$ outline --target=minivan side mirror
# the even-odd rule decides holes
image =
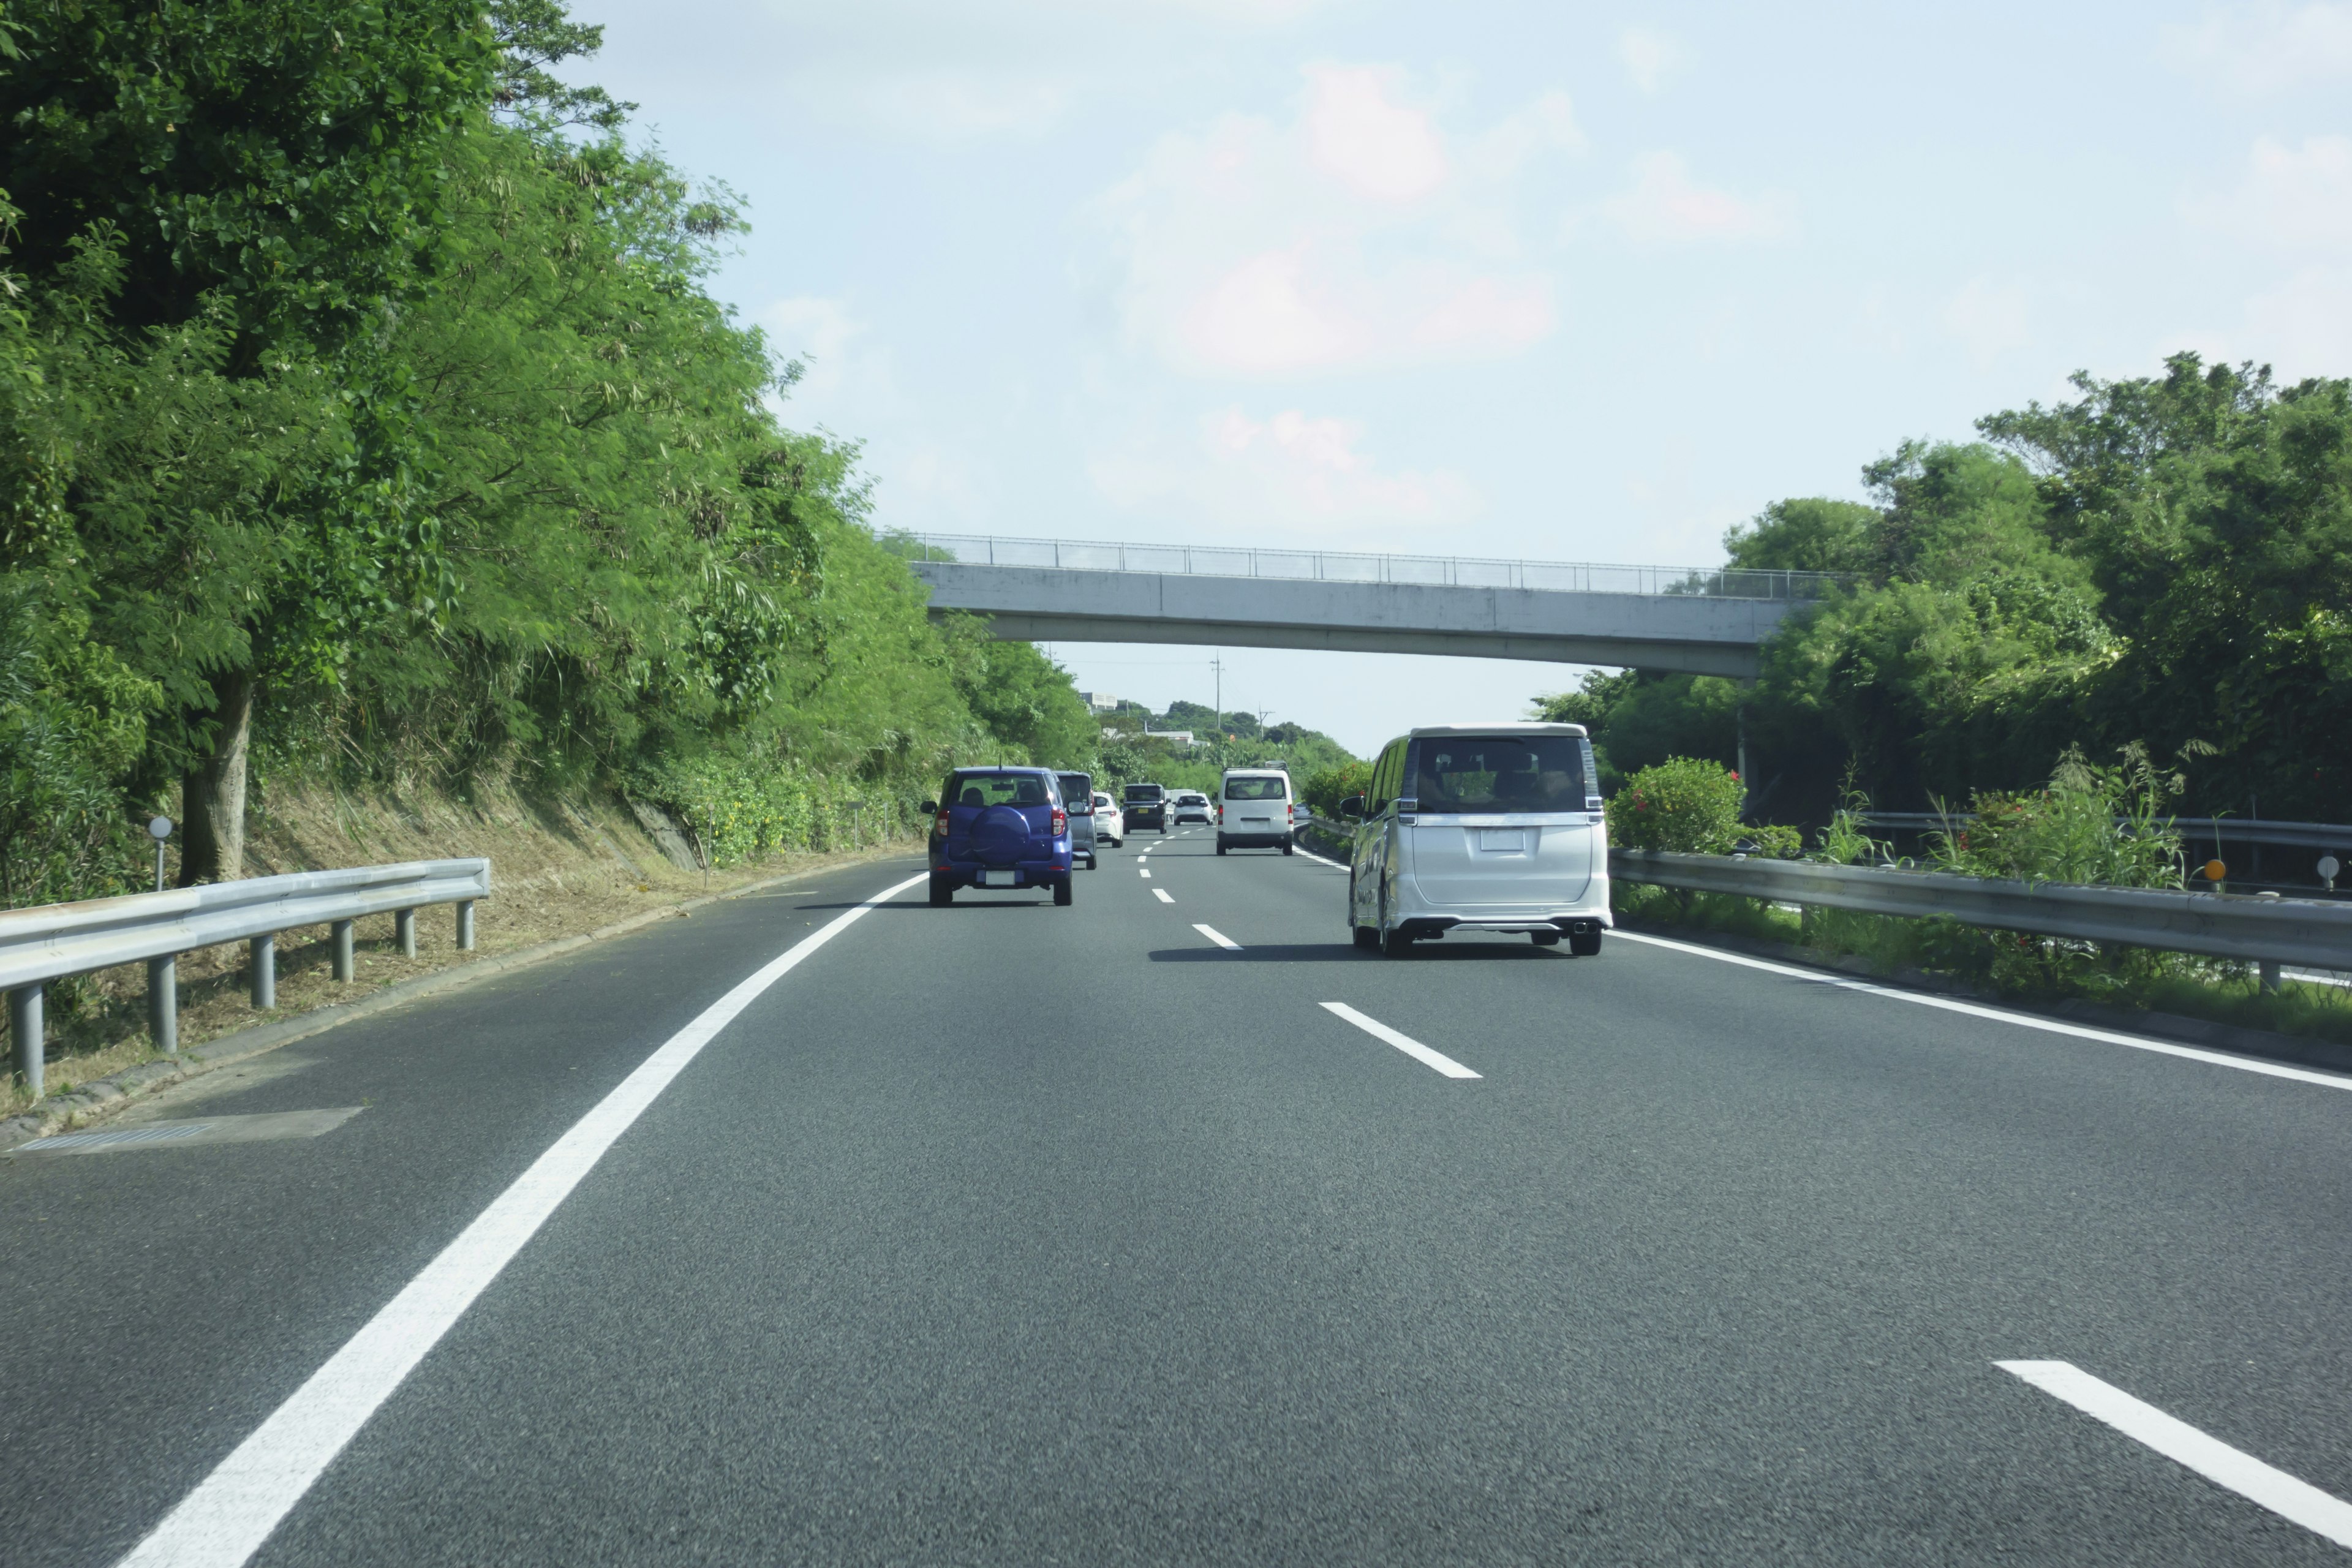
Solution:
[[[1359,795],[1347,797],[1339,804],[1339,814],[1344,819],[1360,819],[1363,814],[1364,797]]]
[[[940,809],[937,801],[926,799],[919,804],[919,811],[925,815],[934,815]]]

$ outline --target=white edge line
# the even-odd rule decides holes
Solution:
[[[1221,948],[1231,951],[1241,951],[1241,945],[1206,924],[1195,923],[1192,928]]]
[[[1447,1077],[1459,1079],[1478,1079],[1483,1075],[1342,1003],[1324,1002],[1320,1006]]]
[[[1309,859],[1334,868],[1349,869],[1349,868],[1340,863],[1318,855],[1298,846],[1297,853]]]
[[[2233,1492],[2341,1546],[2352,1547],[2352,1506],[2201,1431],[2067,1363],[2052,1361],[1996,1362],[1998,1367]]]
[[[1990,1007],[1949,998],[1896,989],[1854,979],[1834,977],[1811,970],[1620,929],[1614,933],[1618,939],[1651,944],[1721,962],[1912,1004],[2015,1025],[2022,1027],[2116,1045],[2252,1073],[2345,1090],[2352,1089],[2352,1078],[2235,1056]]]
[[[1163,889],[1156,887],[1151,890],[1160,902],[1172,904],[1174,901],[1171,896]]]
[[[724,1026],[792,969],[880,903],[927,882],[928,872],[896,885],[841,914],[735,986],[656,1049],[542,1154],[178,1504],[118,1565],[122,1568],[238,1568],[254,1554],[339,1453],[619,1138]]]

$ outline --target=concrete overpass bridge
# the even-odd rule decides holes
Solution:
[[[937,534],[897,536],[915,573],[930,586],[933,616],[961,610],[987,617],[1002,640],[1150,643],[1435,654],[1642,668],[1750,679],[1759,674],[1759,645],[1790,614],[1839,581],[1824,574],[1529,562],[1158,544],[1128,544]]]

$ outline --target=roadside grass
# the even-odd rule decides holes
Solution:
[[[247,867],[252,875],[432,858],[486,856],[492,861],[492,897],[477,907],[477,948],[457,949],[454,912],[446,906],[418,911],[416,957],[399,953],[391,913],[362,919],[355,929],[356,979],[348,984],[333,980],[329,927],[294,928],[278,935],[276,1010],[260,1014],[248,1004],[246,947],[242,942],[184,952],[178,961],[180,1040],[184,1048],[260,1024],[358,999],[397,982],[589,931],[709,892],[722,892],[803,867],[816,867],[881,848],[913,847],[915,839],[766,856],[705,873],[675,867],[618,799],[531,800],[506,792],[462,802],[442,795],[364,795],[319,789],[278,793],[254,829]],[[133,964],[68,979],[48,988],[46,1087],[51,1096],[157,1058],[147,1024],[144,965]],[[0,1075],[0,1118],[34,1104],[16,1074]],[[0,1063],[13,1063],[14,1041],[6,1040]]]
[[[1828,957],[1860,956],[1874,973],[1889,978],[1912,970],[1958,979],[2015,1000],[2043,1003],[2080,996],[2118,1007],[2180,1016],[2220,1024],[2352,1045],[2352,987],[2285,978],[2277,993],[2264,994],[2251,965],[2168,955],[2159,968],[2144,950],[2104,954],[2104,964],[2030,964],[1994,963],[1987,955],[1998,945],[2046,951],[2057,945],[2044,939],[1971,930],[1953,922],[1813,909],[1800,912],[1741,896],[1627,885],[1613,889],[1616,913],[1629,921],[1789,944]]]

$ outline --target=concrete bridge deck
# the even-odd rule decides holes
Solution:
[[[1125,642],[1421,653],[1645,668],[1748,679],[1759,673],[1759,646],[1792,610],[1827,591],[1837,579],[1816,574],[1250,550],[929,535],[904,539],[912,568],[931,588],[934,616],[960,610],[989,617],[994,636],[1007,640]]]

